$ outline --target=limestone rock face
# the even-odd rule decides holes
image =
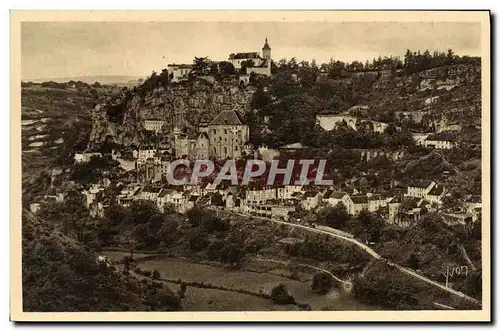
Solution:
[[[171,131],[175,127],[196,127],[202,119],[210,121],[226,106],[244,113],[249,111],[252,97],[255,89],[251,87],[243,87],[238,85],[237,81],[226,80],[221,82],[216,81],[210,82],[203,80],[197,80],[190,82],[174,83],[165,88],[160,86],[150,91],[139,93],[139,89],[123,91],[104,103],[97,105],[92,111],[93,128],[90,137],[89,149],[97,148],[108,139],[126,147],[133,146],[138,146],[143,143],[145,135],[143,125],[144,119],[160,119],[165,121],[167,130]]]

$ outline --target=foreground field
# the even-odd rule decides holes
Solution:
[[[280,283],[285,284],[297,301],[310,304],[312,310],[374,310],[378,307],[371,307],[359,303],[348,294],[340,294],[334,291],[326,295],[319,295],[312,292],[310,277],[305,281],[294,280],[267,272],[255,272],[243,270],[235,270],[202,264],[171,258],[162,258],[164,259],[139,262],[138,267],[144,270],[159,270],[162,279],[180,279],[186,282],[202,282],[222,286],[236,290],[241,288],[257,292],[261,290],[266,293],[270,293],[272,289]],[[202,289],[188,286],[183,304],[184,309],[190,311],[235,311],[250,310],[254,311],[283,310],[296,310],[296,306],[287,306],[275,305],[269,300],[235,292],[211,289]],[[126,255],[126,253],[106,252],[106,256],[115,261]],[[178,289],[177,285],[171,284],[172,289]],[[135,258],[144,257],[135,254]]]

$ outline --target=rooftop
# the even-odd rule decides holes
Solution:
[[[408,186],[411,187],[426,188],[430,186],[433,182],[432,180],[428,180],[421,179],[417,180],[412,180],[409,184]]]
[[[244,52],[240,53],[232,53],[229,55],[229,59],[255,59],[260,58],[260,56],[258,52]]]
[[[352,200],[354,204],[359,204],[368,203],[368,199],[366,195],[353,195],[355,196],[351,196],[351,200]]]
[[[455,134],[450,132],[441,132],[443,133],[433,134],[431,135],[426,138],[427,141],[455,141]]]
[[[236,111],[232,109],[228,109],[222,111],[211,121],[209,125],[213,126],[214,125],[245,125],[245,122],[241,115]]]
[[[429,195],[433,195],[438,196],[444,193],[445,191],[445,187],[441,185],[437,185],[427,194]]]
[[[341,199],[348,194],[346,192],[342,192],[332,191],[330,190],[325,193],[324,198],[327,199],[331,198],[334,199]]]

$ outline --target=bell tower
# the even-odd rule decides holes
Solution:
[[[268,43],[268,40],[266,36],[264,47],[263,45],[262,51],[262,55],[263,59],[267,60],[271,60],[271,49]]]

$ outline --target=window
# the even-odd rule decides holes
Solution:
[[[235,146],[235,151],[238,151],[238,146]]]
[[[227,135],[227,129],[224,129],[224,134]]]

